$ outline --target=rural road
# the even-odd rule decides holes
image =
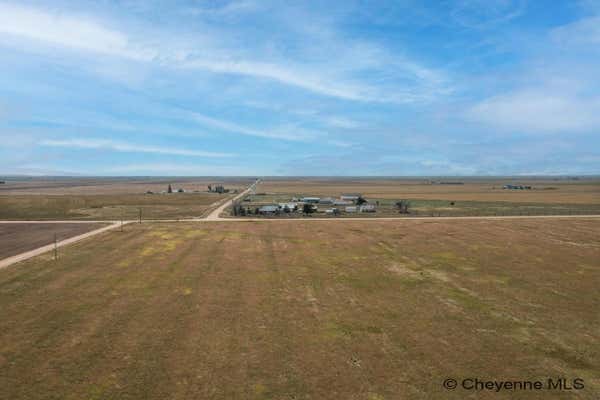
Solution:
[[[53,243],[41,247],[0,260],[0,270],[13,264],[42,254],[51,251],[55,248],[55,244]],[[84,239],[115,228],[120,226],[120,222],[111,222],[110,225],[75,236],[62,240],[56,243],[56,248],[77,242]],[[62,223],[65,221],[0,221],[2,223],[35,223],[39,222],[48,223]],[[70,223],[74,221],[66,221]],[[90,223],[86,221],[85,223]]]
[[[207,215],[204,219],[199,219],[202,220],[215,221],[222,220],[226,220],[228,219],[221,218],[220,215],[227,207],[235,201],[241,198],[252,190],[259,183],[259,179],[245,190],[236,196],[231,199],[226,199],[223,203]]]

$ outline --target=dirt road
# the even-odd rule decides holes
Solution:
[[[13,264],[47,252],[51,251],[55,248],[55,244],[53,243],[28,251],[0,260],[0,269],[7,267]],[[56,243],[57,248],[80,241],[87,238],[120,226],[121,222],[112,222],[110,225],[75,236],[62,240]],[[9,222],[13,224],[17,222]],[[19,222],[22,223],[29,223],[27,222]]]
[[[241,198],[247,194],[255,187],[259,180],[256,181],[256,182],[236,196],[229,200],[224,201],[220,206],[215,209],[206,216],[205,220],[212,221],[225,220],[229,220],[220,217],[220,214],[230,205],[235,201]]]

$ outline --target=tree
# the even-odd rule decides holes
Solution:
[[[168,187],[167,193],[170,193],[174,192],[172,190],[171,184],[169,184]]]
[[[395,203],[396,208],[397,208],[399,213],[408,214],[409,212],[409,208],[410,204],[408,200],[400,200]]]
[[[212,185],[209,184],[208,187],[208,191],[211,192],[212,192]]]
[[[314,212],[314,209],[312,204],[305,203],[303,206],[303,213],[306,214],[310,214]]]
[[[368,201],[361,196],[359,196],[356,201],[356,205],[360,205],[359,206],[364,204]]]

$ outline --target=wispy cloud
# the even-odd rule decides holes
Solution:
[[[21,37],[71,49],[95,52],[140,60],[148,60],[157,55],[146,49],[136,49],[130,42],[126,35],[116,30],[108,28],[84,16],[75,16],[63,13],[53,12],[31,7],[12,4],[0,4],[0,33]]]
[[[181,63],[179,65],[186,68],[197,68],[219,73],[236,74],[271,80],[284,84],[293,86],[324,95],[348,100],[367,101],[391,101],[391,99],[382,96],[378,96],[374,93],[374,89],[364,85],[336,82],[335,79],[315,76],[310,73],[302,72],[298,71],[298,67],[284,66],[272,63],[247,61],[223,60],[193,60]]]
[[[316,62],[296,62],[270,60],[248,58],[245,46],[225,45],[218,35],[204,37],[199,45],[197,40],[180,41],[161,32],[154,31],[147,34],[155,40],[151,43],[140,38],[85,16],[14,4],[0,4],[0,33],[63,48],[107,55],[179,70],[201,70],[214,73],[240,75],[283,84],[321,95],[350,101],[406,103],[431,99],[432,95],[425,95],[425,90],[438,94],[444,92],[444,83],[438,73],[403,58],[395,58],[376,47],[362,44],[339,46],[337,50],[344,51],[342,65],[334,58],[327,57]],[[385,75],[399,71],[405,84],[391,92],[387,86],[382,87],[350,76],[364,68],[385,69]],[[274,58],[272,54],[265,58]],[[388,59],[383,62],[382,56]]]
[[[559,43],[570,46],[575,45],[596,45],[600,44],[600,16],[594,16],[581,19],[575,22],[556,28],[551,32],[551,36]]]
[[[475,105],[467,111],[467,117],[472,120],[485,123],[493,127],[528,134],[565,132],[576,133],[600,126],[600,98],[591,98],[585,99],[563,93],[538,89],[532,90],[515,92],[487,99]]]
[[[277,128],[272,128],[263,130],[250,128],[231,122],[211,117],[195,112],[189,112],[187,115],[193,120],[205,126],[232,133],[271,139],[277,139],[293,141],[304,141],[314,137],[315,135],[300,129],[294,129],[289,127]]]
[[[44,140],[39,143],[43,146],[88,149],[102,149],[120,152],[135,153],[147,153],[182,156],[215,158],[226,157],[232,157],[234,154],[175,148],[154,146],[147,146],[129,143],[118,142],[110,140],[96,139],[67,139],[65,140]]]
[[[335,116],[329,117],[324,118],[324,122],[328,125],[332,127],[346,129],[354,129],[358,128],[362,125],[358,122],[344,117]]]
[[[527,2],[526,0],[464,0],[455,2],[451,15],[455,22],[465,27],[479,29],[488,29],[497,25],[508,22],[523,15],[525,11]]]
[[[209,165],[187,164],[147,163],[139,163],[137,164],[116,165],[105,169],[105,173],[112,174],[126,175],[133,174],[138,174],[160,176],[170,175],[187,176],[253,176],[264,175],[264,171],[261,171],[254,168],[241,168],[237,166]]]

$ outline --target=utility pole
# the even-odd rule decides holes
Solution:
[[[142,209],[140,206],[139,211],[139,222],[141,225],[142,219]]]

